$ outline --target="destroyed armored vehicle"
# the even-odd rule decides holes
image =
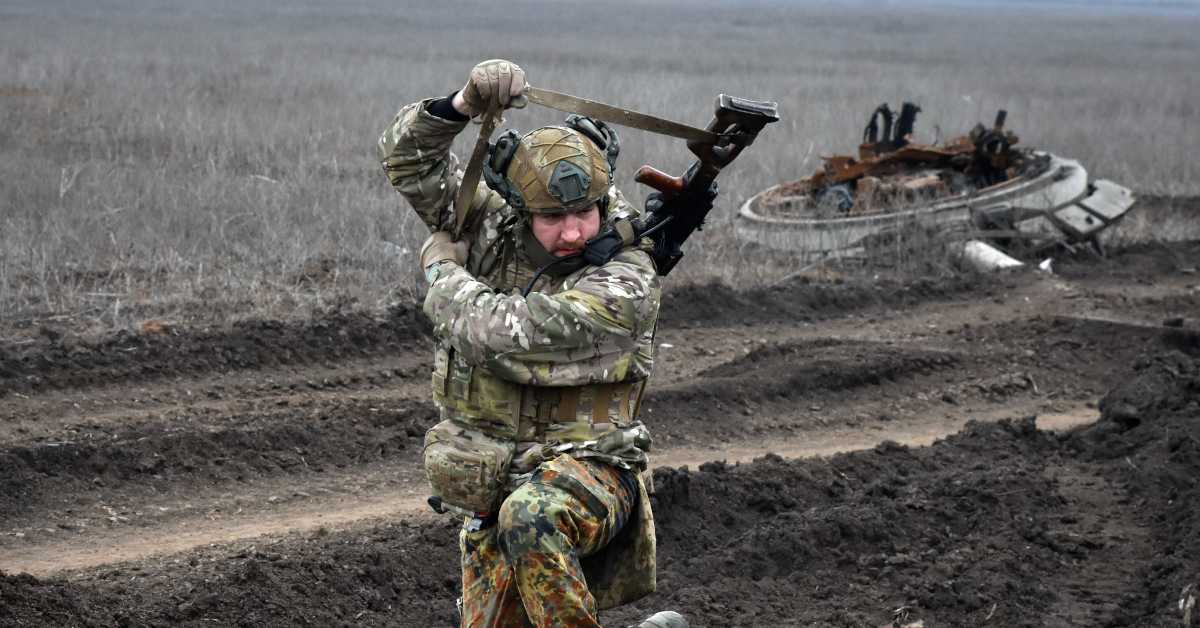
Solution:
[[[898,116],[885,104],[877,108],[866,125],[857,157],[842,155],[823,157],[824,165],[810,176],[771,187],[750,198],[740,207],[736,230],[741,238],[772,248],[791,251],[808,260],[861,255],[873,243],[913,228],[946,235],[947,242],[986,241],[1012,255],[1028,257],[1064,244],[1088,243],[1103,254],[1098,234],[1121,219],[1136,200],[1130,190],[1105,179],[1089,181],[1087,172],[1077,161],[1018,146],[1018,137],[1005,127],[1006,111],[999,111],[991,128],[979,124],[967,134],[939,144],[914,144],[912,133],[919,107],[905,102]]]

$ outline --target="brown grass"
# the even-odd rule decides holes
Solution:
[[[612,3],[457,3],[454,10],[373,0],[349,3],[263,2],[166,6],[144,0],[59,4],[18,0],[0,11],[0,317],[19,322],[55,316],[98,327],[125,327],[147,318],[196,323],[234,316],[300,317],[329,307],[379,307],[418,290],[412,254],[424,231],[381,176],[374,155],[374,139],[402,103],[454,90],[477,59],[511,57],[528,69],[531,82],[694,123],[706,123],[717,92],[778,101],[783,117],[721,178],[721,205],[671,281],[718,279],[742,285],[770,282],[799,270],[776,256],[757,256],[727,230],[737,204],[758,190],[812,171],[821,153],[852,151],[867,115],[878,102],[912,99],[923,105],[918,134],[959,133],[1003,107],[1024,142],[1080,159],[1092,172],[1144,191],[1167,195],[1196,194],[1200,77],[1192,67],[1200,52],[1195,15],[1114,14],[1075,9],[857,8],[765,2],[730,5],[675,1]],[[679,172],[690,160],[681,142],[627,130],[618,176],[633,199],[644,196],[630,178],[642,162]],[[531,110],[511,114],[509,123],[525,129],[559,119],[555,113]],[[456,149],[464,153],[472,137],[462,137]]]

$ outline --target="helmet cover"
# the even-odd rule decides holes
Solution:
[[[553,214],[583,210],[607,195],[612,179],[607,155],[592,141],[574,129],[558,126],[547,126],[531,131],[522,137],[513,154],[505,174],[514,192],[519,193],[527,210],[532,213]]]

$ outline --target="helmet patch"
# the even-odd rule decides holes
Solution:
[[[591,177],[576,165],[568,161],[564,160],[557,163],[549,179],[548,190],[563,206],[569,206],[587,199],[588,191],[591,185]]]

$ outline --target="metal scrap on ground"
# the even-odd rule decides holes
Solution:
[[[1136,201],[1130,189],[1104,179],[1089,181],[1087,171],[1077,161],[1030,148],[1018,148],[1019,137],[1005,126],[1007,111],[999,111],[991,128],[978,124],[969,133],[941,143],[921,144],[913,141],[913,130],[919,107],[905,102],[898,116],[884,103],[874,111],[864,131],[857,156],[839,155],[823,157],[824,165],[810,176],[768,188],[746,201],[739,210],[737,230],[742,238],[773,248],[792,251],[808,260],[863,255],[871,244],[915,227],[945,236],[947,243],[973,241],[1020,258],[1032,258],[1062,244],[1089,243],[1102,255],[1098,234],[1121,219]],[[980,250],[979,244],[964,250]]]

